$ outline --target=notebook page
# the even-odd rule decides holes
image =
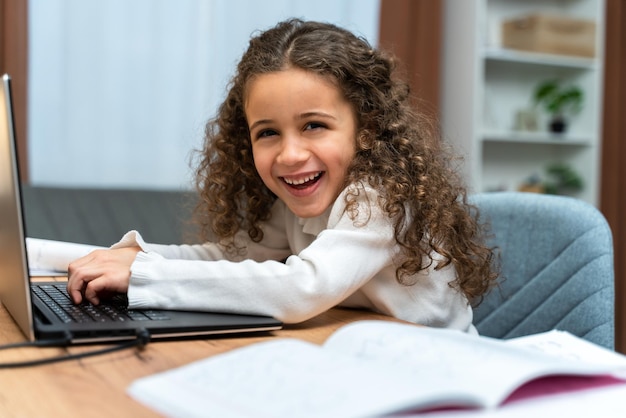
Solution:
[[[427,379],[432,385],[446,387],[457,392],[471,394],[484,400],[484,405],[493,407],[500,404],[521,385],[538,377],[554,374],[594,375],[599,374],[620,375],[619,370],[626,371],[626,357],[616,354],[603,362],[585,362],[573,357],[572,353],[590,345],[593,353],[602,353],[604,349],[583,341],[571,336],[561,344],[571,349],[569,356],[557,355],[536,348],[540,340],[547,341],[555,334],[538,335],[532,340],[535,347],[522,343],[510,344],[505,341],[471,335],[458,331],[415,326],[384,321],[361,321],[343,327],[332,335],[325,343],[326,348],[366,361],[374,361],[396,368],[400,368],[413,375],[415,379]],[[358,338],[366,334],[368,338]]]
[[[177,369],[137,380],[127,389],[130,395],[165,415],[173,417],[307,417],[344,418],[376,415],[417,405],[428,406],[433,399],[441,398],[441,388],[434,387],[426,381],[418,382],[399,371],[361,362],[355,359],[323,349],[319,346],[298,340],[283,339],[256,344],[205,359]],[[464,399],[470,404],[472,399]]]

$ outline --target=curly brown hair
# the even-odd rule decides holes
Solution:
[[[452,154],[445,148],[432,119],[414,111],[408,86],[397,74],[397,62],[392,56],[374,48],[365,40],[344,29],[331,24],[291,19],[279,23],[274,27],[253,37],[237,68],[225,100],[220,107],[216,118],[208,122],[205,133],[205,142],[196,172],[196,183],[200,196],[196,214],[200,223],[203,239],[216,238],[230,250],[234,249],[234,235],[241,230],[246,231],[252,240],[257,242],[263,239],[262,222],[267,220],[276,197],[265,185],[255,169],[249,132],[244,108],[247,86],[256,76],[289,68],[300,68],[332,79],[354,108],[358,127],[356,155],[348,171],[346,185],[366,182],[380,193],[380,207],[394,222],[396,240],[404,253],[404,262],[397,268],[396,275],[400,283],[410,285],[412,276],[433,264],[432,252],[444,257],[434,266],[437,270],[453,263],[456,270],[456,280],[450,284],[462,290],[469,300],[476,301],[489,289],[497,276],[493,263],[494,251],[484,244],[485,225],[478,223],[478,210],[469,204],[463,183],[452,166]],[[355,195],[348,193],[345,198],[349,213],[355,214],[358,209]]]

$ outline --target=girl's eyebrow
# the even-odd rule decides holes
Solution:
[[[272,123],[272,120],[268,119],[264,119],[256,121],[249,126],[249,131],[253,131],[255,127],[260,126],[258,125],[268,124]]]
[[[333,115],[325,112],[319,111],[313,111],[311,112],[306,112],[300,115],[299,117],[300,119],[304,119],[314,117],[319,117],[333,119],[338,119]]]
[[[309,112],[305,112],[297,116],[299,120],[317,117],[321,118],[337,120],[337,118],[333,115],[325,112],[319,111],[313,111]],[[255,128],[260,125],[269,124],[273,123],[273,119],[263,119],[253,122],[249,127],[250,132]]]

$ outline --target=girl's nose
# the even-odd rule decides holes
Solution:
[[[309,155],[309,151],[304,140],[295,135],[284,136],[281,142],[281,147],[280,152],[277,157],[277,162],[282,165],[291,166],[299,164],[308,159]]]

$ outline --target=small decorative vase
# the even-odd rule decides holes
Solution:
[[[555,116],[550,122],[549,124],[549,128],[550,132],[558,134],[561,134],[567,131],[567,124],[564,118],[559,116]]]

